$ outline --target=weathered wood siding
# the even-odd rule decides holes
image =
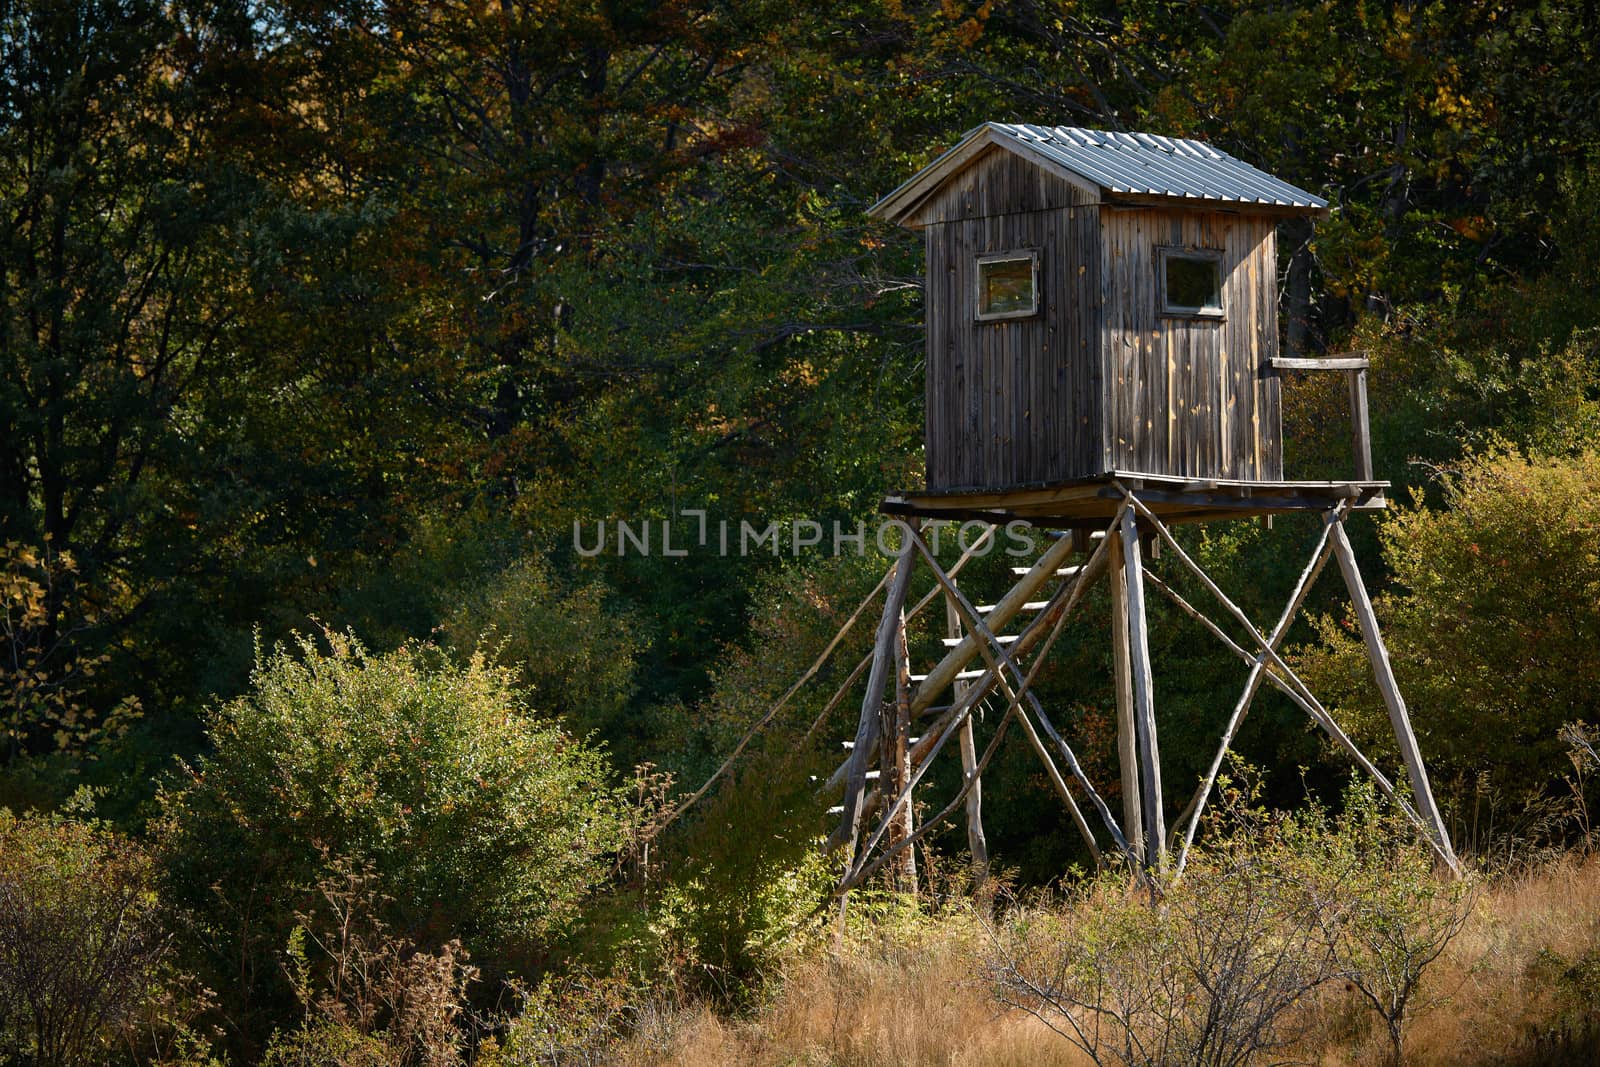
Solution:
[[[926,469],[929,489],[1000,488],[1052,482],[1099,473],[1102,455],[1101,400],[1103,396],[1100,311],[1101,285],[1099,211],[1079,188],[1007,152],[995,151],[977,160],[930,200],[921,213],[927,252]],[[976,260],[982,254],[1034,250],[1039,254],[1040,311],[1033,317],[990,322],[976,321]]]
[[[1102,288],[1106,382],[1103,468],[1202,478],[1269,480],[1282,478],[1279,383],[1269,364],[1277,349],[1275,221],[1270,217],[1209,211],[1107,208],[1102,210]],[[1223,319],[1163,316],[1159,302],[1157,249],[1166,245],[1221,250]]]

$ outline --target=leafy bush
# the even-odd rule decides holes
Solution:
[[[190,914],[220,987],[238,1004],[288,1003],[276,955],[318,896],[316,887],[338,864],[371,871],[375,891],[384,898],[375,915],[397,936],[433,952],[459,937],[477,959],[502,966],[566,925],[589,890],[604,876],[622,824],[622,803],[607,783],[604,755],[530,713],[518,697],[509,672],[475,657],[460,666],[427,646],[410,646],[379,656],[351,638],[327,633],[325,651],[308,638],[258,657],[251,692],[214,710],[209,717],[213,751],[162,792],[158,832],[170,897]],[[271,1017],[248,1026],[259,1036]]]
[[[1437,786],[1468,830],[1466,844],[1488,837],[1487,828],[1474,835],[1472,801],[1482,782],[1490,794],[1519,800],[1558,792],[1566,754],[1559,735],[1563,723],[1591,716],[1600,679],[1600,502],[1600,452],[1591,451],[1568,458],[1537,458],[1489,452],[1471,458],[1443,480],[1444,507],[1415,504],[1397,509],[1379,530],[1395,586],[1374,599],[1398,678]],[[1358,739],[1379,750],[1394,749],[1389,720],[1370,678],[1363,647],[1352,619],[1334,615],[1319,620],[1321,646],[1298,653],[1307,682],[1342,716]]]
[[[169,937],[161,921],[147,856],[129,841],[102,825],[55,816],[18,816],[0,808],[0,1061],[54,1067],[105,1062],[110,1051],[159,993],[159,969],[169,950]]]
[[[1436,861],[1416,829],[1394,805],[1381,802],[1370,783],[1359,782],[1346,791],[1343,810],[1335,817],[1313,804],[1287,821],[1288,835],[1275,850],[1276,860],[1301,895],[1304,911],[1314,919],[1334,957],[1335,973],[1382,1022],[1393,1063],[1403,1063],[1405,1026],[1418,1009],[1423,975],[1464,927],[1475,900],[1476,884],[1468,879],[1442,880],[1435,866]]]
[[[640,991],[621,978],[577,974],[558,979],[547,976],[534,987],[517,990],[517,1012],[506,1028],[502,1041],[483,1058],[486,1067],[592,1067],[617,1062],[616,1045],[632,1029],[645,1007]]]

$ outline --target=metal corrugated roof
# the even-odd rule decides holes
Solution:
[[[989,127],[1022,143],[1113,193],[1162,196],[1288,207],[1325,209],[1328,201],[1274,177],[1203,142],[1137,133],[1120,133],[1064,127],[993,123]]]
[[[961,141],[873,207],[871,215],[903,222],[916,205],[988,145],[1000,145],[1082,179],[1114,198],[1148,196],[1253,206],[1296,213],[1326,212],[1328,202],[1200,141],[1139,133],[1125,133],[1023,124],[987,123],[968,132]]]

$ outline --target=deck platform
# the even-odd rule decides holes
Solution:
[[[1344,501],[1354,511],[1384,510],[1388,481],[1257,481],[1184,478],[1127,471],[1116,471],[1093,478],[1002,490],[903,493],[886,497],[879,508],[886,515],[958,520],[979,520],[1001,524],[1018,520],[1038,526],[1066,528],[1104,525],[1116,512],[1126,489],[1168,524],[1247,518],[1299,512],[1323,512]]]

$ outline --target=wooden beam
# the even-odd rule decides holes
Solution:
[[[1432,838],[1431,829],[1414,808],[1396,793],[1391,783],[1354,744],[1312,694],[1303,681],[1270,645],[1248,618],[1178,544],[1162,523],[1130,495],[1133,506],[1145,514],[1175,554],[1245,629],[1253,641],[1281,675],[1269,674],[1268,679],[1300,706],[1374,779],[1385,796],[1397,803],[1424,832],[1441,861],[1453,870],[1459,872],[1459,864],[1447,842],[1442,843]],[[1254,657],[1239,646],[1212,622],[1169,589],[1167,594],[1194,618],[1207,626],[1216,637],[1247,662],[1253,662]],[[1331,536],[1335,545],[1342,528],[1336,528]]]
[[[1424,823],[1438,850],[1453,870],[1460,870],[1445,826],[1434,799],[1426,770],[1403,697],[1400,692],[1367,590],[1362,578],[1341,520],[1332,525],[1332,544],[1357,617],[1370,664],[1389,715],[1399,749],[1406,766],[1414,799]]]
[[[965,811],[971,871],[974,888],[980,887],[988,878],[988,850],[982,822],[982,791],[977,769],[977,755],[973,717],[969,714],[962,724],[959,740],[964,783],[966,788]],[[946,617],[947,633],[950,638],[962,637],[962,627],[954,605],[946,597]],[[966,694],[967,682],[957,682],[953,691],[958,701]]]
[[[1122,824],[1127,835],[1131,853],[1142,864],[1146,855],[1141,804],[1139,766],[1129,648],[1128,614],[1126,600],[1127,578],[1125,569],[1120,531],[1118,536],[1109,539],[1110,557],[1109,574],[1111,609],[1111,635],[1117,715],[1117,745],[1123,808]]]
[[[1276,357],[1268,361],[1270,366],[1276,370],[1319,371],[1366,369],[1369,365],[1369,359],[1365,356],[1345,356],[1341,357],[1318,358]]]
[[[997,726],[996,731],[978,762],[974,778],[964,782],[956,797],[943,809],[931,818],[924,821],[910,837],[889,848],[875,861],[861,863],[847,872],[835,891],[842,901],[849,890],[874,874],[894,858],[898,850],[909,848],[946,820],[963,802],[972,782],[980,780],[1005,734],[1012,717],[1012,708],[1008,707]],[[863,853],[862,860],[865,861],[867,853]]]
[[[1157,733],[1153,707],[1153,679],[1149,652],[1141,554],[1137,524],[1131,509],[1123,511],[1120,524],[1126,586],[1127,626],[1129,638],[1129,658],[1141,786],[1141,797],[1146,843],[1145,864],[1160,869],[1166,864],[1165,830]]]
[[[1037,710],[1039,702],[1031,687],[1031,681],[1044,657],[1036,657],[1033,670],[1024,677],[1009,653],[990,630],[958,587],[942,571],[919,537],[918,546],[940,585],[944,588],[949,603],[957,610],[965,624],[980,641],[979,650],[991,670],[995,672],[996,683],[1009,703],[1013,705],[1017,719],[1035,752],[1045,767],[1048,777],[1066,806],[1097,867],[1104,867],[1104,860],[1092,833],[1080,809],[1021,704],[1024,695]],[[1009,668],[1022,684],[1014,691],[1006,680],[1004,668]]]
[[[899,614],[895,637],[896,677],[896,694],[891,748],[892,792],[898,792],[902,784],[909,795],[909,749],[911,718],[910,711],[910,662],[904,609]],[[899,890],[913,895],[917,894],[917,872],[914,849],[905,849],[896,867],[895,880]],[[915,805],[908,799],[893,827],[891,840],[902,840],[914,833]]]
[[[967,549],[948,572],[953,576],[959,573],[993,536],[995,528],[991,526]],[[849,765],[848,761],[839,766],[830,777],[821,790],[825,792],[839,787],[845,780]],[[874,657],[876,645],[873,650],[861,659],[841,688],[841,692],[848,687],[861,672],[867,669]],[[937,587],[923,596],[907,613],[908,620],[916,617],[939,592]],[[886,572],[873,594],[869,594],[868,601],[891,580],[896,568],[892,565]],[[808,738],[823,716],[819,718],[807,732]],[[834,702],[830,702],[829,708],[825,710],[824,715],[832,708]],[[842,631],[835,639],[834,645],[843,635]],[[834,700],[840,699],[840,693],[836,692]],[[865,601],[858,612],[865,607]],[[814,666],[820,666],[820,662]]]
[[[887,571],[874,588],[852,613],[814,661],[767,712],[749,728],[726,758],[699,788],[675,808],[664,825],[674,822],[703,797],[720,777],[727,772],[757,733],[772,721],[793,696],[813,677],[843,640],[868,605],[891,580],[892,570]],[[843,686],[823,711],[824,716],[832,710],[844,691]],[[866,663],[864,659],[845,682],[848,686]]]
[[[1333,504],[1346,499],[1356,500],[1380,494],[1382,490],[1351,484],[1315,493],[1290,496],[1276,495],[1261,495],[1237,496],[1219,491],[1201,493],[1174,491],[1146,488],[1133,491],[1146,503],[1221,511],[1240,510],[1256,513],[1272,510],[1324,510]],[[1107,486],[1098,494],[1104,499],[1121,499],[1122,491]]]
[[[1426,828],[1414,807],[1400,795],[1389,778],[1366,757],[1313,695],[1297,675],[1274,656],[1274,667],[1264,672],[1264,677],[1303,711],[1339,745],[1363,771],[1371,777],[1384,797],[1397,805],[1411,822],[1426,834]],[[1147,575],[1148,580],[1182,610],[1204,626],[1230,651],[1246,663],[1253,663],[1256,657],[1237,644],[1212,621],[1186,601],[1183,597],[1153,575]],[[1429,844],[1444,859],[1429,837]]]
[[[1351,369],[1348,374],[1350,395],[1352,434],[1352,444],[1355,460],[1356,478],[1366,480],[1373,476],[1373,467],[1370,437],[1367,385],[1367,370],[1362,367],[1357,369]]]
[[[1024,629],[1013,646],[1013,656],[1025,655],[1043,638],[1048,648],[1065,619],[1076,606],[1083,593],[1105,565],[1106,555],[1103,540],[1085,565],[1078,577],[1063,584],[1051,597],[1043,611],[1037,614]],[[937,717],[912,750],[911,759],[916,765],[945,741],[947,728],[953,723],[958,725],[972,704],[983,698],[994,686],[995,672],[986,668],[976,673],[976,680],[965,698],[957,701]],[[835,788],[846,780],[850,765],[848,760],[838,766],[825,784],[822,792]],[[912,707],[914,719],[919,717],[932,706],[930,695],[919,698],[914,692]],[[936,584],[929,596],[942,592]],[[972,640],[970,633],[963,642]],[[950,679],[956,679],[959,669]]]
[[[1055,575],[1072,550],[1072,539],[1064,537],[1054,542],[1033,566],[996,605],[985,621],[992,630],[1003,627],[1020,612],[1035,592]],[[955,680],[955,676],[978,654],[980,642],[976,635],[968,633],[957,648],[946,654],[916,689],[911,706],[913,717],[932,704],[934,699]]]
[[[885,606],[878,630],[866,690],[863,697],[857,731],[848,765],[842,827],[848,827],[841,836],[853,845],[859,838],[862,815],[860,802],[864,792],[869,754],[877,741],[886,677],[892,661],[895,628],[905,601],[915,554],[915,519],[907,524],[907,531],[886,596]]]
[[[1050,607],[1035,618],[1019,639],[1016,653],[1020,654],[1043,637],[1043,645],[1023,680],[1024,686],[1030,686],[1083,592],[1105,564],[1107,538],[1096,548],[1077,579],[1061,588],[1051,599]],[[994,684],[999,672],[990,669],[948,713],[940,718],[913,753],[915,765],[909,784],[916,785],[974,705]],[[885,822],[861,851],[853,869],[846,874],[836,892],[843,894],[882,867],[894,850],[889,849],[875,861],[866,862],[886,826]],[[1013,717],[1016,704],[1009,704],[981,758],[973,780],[979,780]],[[970,783],[964,782],[957,798],[933,818],[924,822],[908,840],[897,847],[907,847],[942,822],[963,802]],[[1125,841],[1102,803],[1096,805],[1121,847],[1125,847]],[[1091,789],[1091,800],[1099,797]]]

